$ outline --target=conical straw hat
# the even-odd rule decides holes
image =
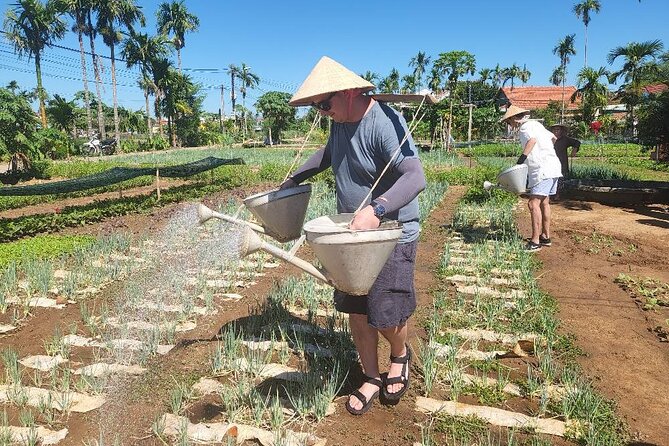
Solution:
[[[514,116],[521,114],[527,113],[530,111],[525,109],[518,107],[514,105],[511,105],[507,108],[506,112],[502,118],[500,118],[499,122],[503,122],[508,119]]]
[[[327,56],[323,56],[318,62],[288,103],[292,106],[310,105],[316,98],[327,94],[345,90],[358,89],[364,92],[372,90],[375,86],[337,62]]]

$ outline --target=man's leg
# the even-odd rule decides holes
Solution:
[[[384,337],[389,342],[391,350],[391,356],[400,357],[407,355],[406,347],[407,335],[408,332],[406,323],[400,326],[379,330]],[[395,377],[399,377],[402,372],[403,364],[391,363],[388,375],[389,378]],[[397,393],[403,388],[404,384],[398,383],[394,384],[388,385],[386,390],[390,393]]]
[[[550,239],[550,231],[551,213],[550,200],[549,196],[543,197],[540,202],[541,220],[542,233],[545,238]]]
[[[542,226],[542,220],[541,199],[542,197],[534,195],[531,195],[528,201],[528,208],[530,212],[531,219],[532,231],[531,241],[536,244],[539,244],[539,238],[541,234]]]
[[[367,315],[350,313],[349,316],[349,324],[351,329],[352,337],[359,355],[363,370],[366,375],[370,377],[380,379],[378,364],[378,354],[377,350],[378,344],[378,330],[368,325],[368,319]],[[363,383],[362,387],[358,390],[369,400],[373,394],[379,390],[378,386],[368,383]],[[358,410],[362,408],[363,404],[355,396],[351,395],[349,399],[349,403],[354,409]]]

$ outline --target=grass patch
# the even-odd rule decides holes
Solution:
[[[25,239],[7,243],[0,244],[0,268],[6,266],[12,262],[20,263],[27,260],[56,258],[62,255],[69,254],[80,248],[90,245],[96,241],[96,237],[84,235],[68,235],[64,236],[50,235],[41,235],[29,239]]]

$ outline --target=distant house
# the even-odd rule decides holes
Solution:
[[[550,102],[562,103],[563,97],[563,89],[559,86],[516,86],[500,88],[497,98],[497,102],[503,111],[509,105],[513,105],[530,110],[534,110],[546,108]],[[579,108],[581,101],[578,97],[575,102],[571,103],[571,97],[576,91],[576,86],[565,86],[564,91],[565,110],[572,112]]]
[[[643,93],[647,95],[653,95],[660,94],[668,90],[669,90],[669,85],[668,85],[664,83],[659,83],[655,84],[647,85],[643,88]]]

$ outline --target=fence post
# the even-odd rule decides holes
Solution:
[[[156,184],[157,200],[159,201],[161,197],[160,185],[160,181],[159,170],[160,169],[156,168]]]

